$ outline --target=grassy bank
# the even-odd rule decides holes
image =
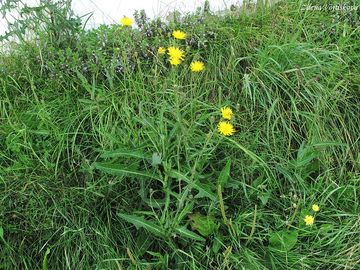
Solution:
[[[0,269],[359,269],[360,261],[359,170],[360,34],[359,11],[339,10],[305,10],[306,2],[284,1],[270,7],[250,6],[243,9],[233,8],[221,16],[213,14],[206,6],[194,14],[182,17],[175,16],[168,22],[148,20],[142,12],[135,16],[137,27],[115,25],[84,31],[76,18],[57,6],[48,6],[35,13],[31,10],[24,26],[38,25],[30,42],[18,33],[19,42],[12,45],[10,53],[0,55]],[[179,65],[170,65],[168,51],[158,52],[158,47],[179,47],[186,55]],[[231,123],[236,132],[226,137],[218,129],[219,122]],[[206,68],[199,72],[190,71],[192,61],[202,61]],[[186,32],[186,39],[177,39],[172,36],[173,29]],[[223,107],[231,108],[232,116],[220,114]]]

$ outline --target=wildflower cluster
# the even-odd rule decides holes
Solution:
[[[309,226],[313,225],[313,224],[315,220],[314,216],[312,215],[306,215],[304,219],[305,224]],[[314,204],[312,205],[312,209],[315,213],[316,212],[320,211],[320,207],[316,204]]]
[[[168,59],[169,63],[173,66],[177,66],[181,64],[184,60],[185,58],[185,54],[184,50],[179,47],[175,46],[170,46],[166,49],[165,47],[159,47],[157,51],[158,55],[164,55],[167,51]],[[205,66],[204,62],[199,61],[195,61],[190,64],[190,68],[192,72],[200,72],[204,70]],[[186,40],[187,34],[184,32],[180,30],[173,30],[172,35],[175,39],[180,40]]]
[[[224,107],[220,110],[222,118],[218,125],[218,130],[220,133],[221,134],[225,136],[230,136],[234,134],[235,133],[235,129],[233,125],[230,121],[233,117],[233,112],[231,108],[229,107]]]

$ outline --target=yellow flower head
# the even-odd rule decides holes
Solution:
[[[231,120],[232,116],[233,116],[233,112],[231,108],[228,107],[224,107],[220,109],[221,113],[221,114],[224,119]]]
[[[186,33],[180,30],[174,30],[172,33],[173,37],[180,40],[184,40],[186,37]]]
[[[184,51],[179,48],[172,46],[168,48],[168,54],[171,59],[177,59],[182,61],[184,58]]]
[[[191,71],[195,72],[199,72],[203,70],[204,70],[205,66],[204,68],[204,63],[200,61],[195,61],[193,62],[192,62],[190,66],[191,70]]]
[[[125,16],[119,21],[124,25],[122,26],[131,26],[133,23],[133,19],[129,18]]]
[[[314,221],[314,217],[310,215],[306,215],[304,219],[304,223],[305,221],[306,225],[311,225],[309,226],[313,225]]]
[[[235,132],[234,126],[230,123],[226,121],[220,121],[218,125],[218,130],[222,135],[226,136],[230,136],[234,134]]]
[[[315,204],[312,205],[312,209],[314,212],[318,212],[320,209],[319,205]]]
[[[157,52],[159,53],[157,54],[161,54],[161,55],[166,53],[166,49],[163,47],[159,47]]]
[[[171,65],[176,66],[180,64],[181,64],[182,61],[178,58],[170,58],[169,61]]]

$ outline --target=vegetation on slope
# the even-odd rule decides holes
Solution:
[[[360,262],[359,169],[360,35],[359,10],[306,10],[307,1],[282,1],[270,7],[259,4],[232,9],[221,15],[213,14],[207,4],[195,13],[184,16],[173,14],[168,22],[147,19],[143,11],[134,15],[137,27],[112,25],[85,31],[66,5],[48,3],[36,8],[25,8],[22,19],[7,36],[16,35],[19,41],[0,57],[0,269],[358,269]],[[232,136],[223,136],[217,129],[223,107],[230,107],[233,113],[230,121],[236,131]],[[180,47],[186,54],[177,67],[170,64],[168,54],[158,53],[158,47]],[[206,68],[200,72],[192,72],[189,65],[194,61],[202,61]],[[174,30],[184,30],[187,38],[178,40],[171,35]],[[27,31],[32,32],[30,41],[23,35]]]

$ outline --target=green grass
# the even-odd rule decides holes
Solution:
[[[0,269],[340,269],[360,269],[360,213],[359,209],[360,169],[360,106],[360,34],[359,11],[304,11],[305,1],[282,1],[270,7],[260,5],[237,9],[218,15],[202,11],[165,23],[144,20],[141,14],[136,17],[140,27],[119,29],[118,25],[101,27],[90,31],[82,31],[69,14],[56,7],[55,12],[60,19],[50,20],[48,10],[41,10],[31,22],[44,18],[35,33],[35,39],[13,43],[9,52],[0,55]],[[232,107],[236,132],[232,137],[223,137],[217,130],[222,106]],[[185,61],[177,67],[170,67],[166,56],[156,55],[157,47],[175,45],[186,50]],[[191,73],[189,66],[193,59],[205,61],[205,70],[198,74]],[[187,41],[176,41],[170,36],[173,29],[183,29],[187,34]],[[303,220],[308,213],[315,216],[314,226],[306,226]],[[321,210],[315,214],[310,208],[316,202]]]

